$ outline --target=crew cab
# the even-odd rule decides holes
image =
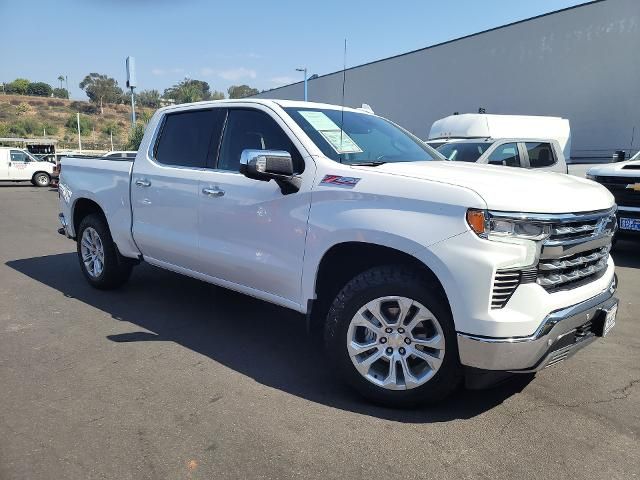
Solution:
[[[488,139],[456,139],[443,143],[436,147],[439,153],[451,161],[474,162],[482,164],[489,164],[534,169],[564,173],[568,173],[567,165],[561,147],[557,140],[550,139],[520,138],[515,138],[495,140]]]
[[[614,195],[618,208],[618,236],[639,239],[640,235],[640,151],[628,161],[613,164],[594,167],[588,170],[586,177],[603,185]]]
[[[29,181],[34,185],[40,187],[45,187],[49,186],[54,172],[54,165],[47,161],[42,161],[36,158],[26,150],[4,147],[0,147],[0,181],[12,181],[16,182]]]
[[[63,159],[59,183],[61,233],[76,240],[80,268],[88,283],[99,289],[115,288],[126,282],[134,265],[142,261],[296,310],[308,323],[310,333],[322,336],[330,364],[340,376],[370,400],[388,405],[403,406],[439,401],[462,383],[489,373],[537,371],[559,362],[610,331],[615,322],[617,306],[614,264],[608,252],[616,225],[614,196],[595,182],[559,174],[448,161],[404,129],[370,112],[327,104],[261,99],[242,99],[179,105],[159,109],[150,121],[135,160]]]

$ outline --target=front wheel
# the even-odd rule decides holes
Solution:
[[[89,283],[94,287],[100,289],[116,289],[127,281],[131,273],[133,265],[131,261],[121,255],[112,239],[107,223],[101,215],[92,214],[85,217],[80,223],[77,233],[77,252],[82,272]]]
[[[336,297],[329,312],[325,329],[325,347],[337,370],[347,382],[368,399],[387,406],[408,407],[441,401],[458,387],[462,378],[458,355],[455,330],[447,302],[432,280],[421,272],[404,266],[386,266],[371,269],[353,278]]]
[[[33,177],[32,182],[35,186],[40,187],[46,187],[50,185],[51,180],[50,176],[46,173],[42,172],[37,172]]]

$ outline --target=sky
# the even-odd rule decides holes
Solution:
[[[0,82],[9,82],[18,77],[59,86],[58,75],[67,76],[72,98],[87,99],[78,85],[87,73],[96,72],[113,76],[123,88],[126,82],[125,57],[135,56],[138,90],[155,89],[162,91],[187,77],[207,81],[213,90],[226,91],[230,85],[243,84],[266,90],[302,80],[303,75],[295,69],[307,66],[309,75],[330,73],[342,69],[344,42],[347,38],[346,67],[353,66],[435,44],[541,14],[580,4],[586,0],[385,0],[259,1],[223,2],[200,0],[32,0],[28,1],[0,0],[0,19],[4,19],[0,33]]]

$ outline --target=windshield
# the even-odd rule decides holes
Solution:
[[[437,154],[414,136],[388,121],[373,115],[362,113],[329,109],[299,108],[285,108],[285,110],[305,132],[325,156],[339,162],[347,164],[376,164],[380,163],[441,160]],[[342,130],[338,125],[343,125]]]
[[[443,145],[437,148],[438,152],[445,156],[449,160],[453,161],[476,162],[479,158],[492,144],[492,142],[452,142]]]

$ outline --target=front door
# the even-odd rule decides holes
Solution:
[[[131,196],[133,211],[133,233],[135,241],[145,258],[151,262],[198,271],[198,211],[200,178],[210,155],[216,151],[223,119],[220,110],[209,109],[205,110],[190,110],[166,114],[157,140],[152,152],[142,152],[135,161],[132,175]]]
[[[15,149],[11,149],[9,153],[8,178],[12,180],[30,180],[32,175],[30,164],[31,160],[27,154],[23,151]]]
[[[284,304],[300,302],[301,276],[313,177],[315,173],[315,165],[309,156],[305,164],[302,146],[279,118],[271,116],[266,110],[230,108],[215,167],[204,172],[200,184],[200,233],[199,248],[201,255],[203,273],[255,292],[259,296]],[[283,194],[274,180],[267,182],[249,179],[239,173],[240,155],[244,149],[285,150],[292,154],[296,171],[302,176],[302,187],[297,193]]]

